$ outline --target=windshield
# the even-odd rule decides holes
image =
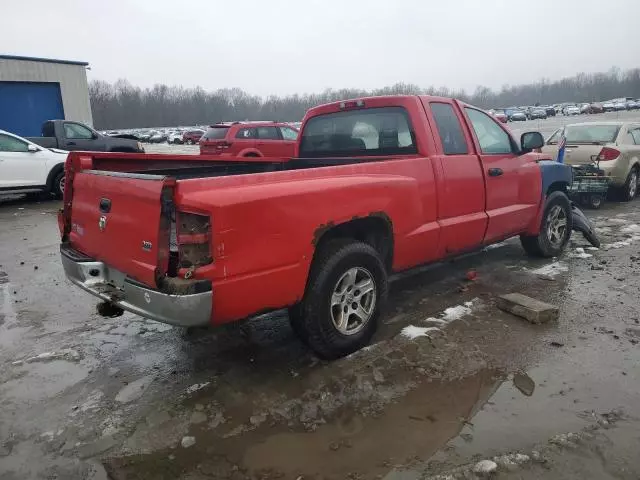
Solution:
[[[417,153],[415,142],[415,136],[406,110],[401,107],[384,107],[344,111],[313,117],[307,122],[302,134],[300,152],[300,157],[330,157],[367,155],[367,156]]]
[[[215,127],[210,127],[207,131],[202,137],[203,140],[220,140],[225,139],[227,133],[230,127],[224,126],[213,126]]]
[[[565,127],[565,134],[568,143],[589,143],[593,144],[608,143],[614,142],[621,127],[620,125],[586,124],[588,125],[575,125]],[[554,135],[554,141],[550,142],[552,144],[557,144],[558,136]]]

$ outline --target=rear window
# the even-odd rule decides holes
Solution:
[[[310,118],[301,134],[300,156],[305,158],[352,156],[364,155],[369,156],[381,155],[410,154],[417,153],[415,142],[415,136],[406,110],[401,107],[383,107],[344,111]]]
[[[211,127],[207,129],[206,133],[202,136],[202,140],[220,140],[225,139],[227,133],[230,127]]]
[[[621,127],[618,125],[586,124],[588,125],[575,125],[565,127],[565,135],[568,143],[583,143],[592,144],[609,143],[614,142]],[[553,144],[557,143],[559,136],[554,135],[549,143]]]

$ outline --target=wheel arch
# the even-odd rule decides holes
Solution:
[[[330,223],[319,227],[315,230],[313,243],[315,247],[314,254],[314,261],[318,251],[329,242],[336,239],[351,239],[369,244],[379,253],[388,272],[391,272],[393,261],[394,245],[393,226],[390,218],[383,212],[373,212],[366,216],[362,217],[354,217],[347,221],[337,224]]]
[[[50,171],[48,175],[46,183],[47,189],[48,192],[52,191],[53,187],[53,183],[56,177],[60,172],[65,170],[64,169],[65,163],[63,162],[59,162],[61,163],[56,164]]]
[[[252,148],[247,148],[239,152],[238,156],[241,157],[263,157],[263,155],[258,149]]]

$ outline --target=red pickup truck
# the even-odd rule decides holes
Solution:
[[[66,165],[67,184],[59,223],[62,235],[61,256],[66,275],[73,283],[114,306],[161,322],[184,326],[217,325],[288,307],[293,330],[322,357],[337,358],[367,345],[375,331],[388,291],[388,277],[393,273],[453,256],[517,235],[528,254],[551,257],[562,253],[571,233],[572,217],[566,190],[571,180],[570,168],[531,151],[544,145],[539,132],[524,133],[518,143],[495,118],[476,108],[448,98],[421,96],[390,96],[343,101],[312,108],[304,118],[294,159],[280,160],[258,158],[226,160],[203,157],[139,154],[71,152]]]

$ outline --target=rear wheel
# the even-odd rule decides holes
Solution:
[[[637,194],[638,190],[638,182],[639,178],[638,171],[638,167],[634,166],[629,173],[626,180],[624,186],[620,189],[620,193],[624,201],[630,201],[634,199]]]
[[[522,236],[520,237],[523,248],[530,256],[545,257],[552,257],[560,255],[564,249],[571,235],[572,227],[572,217],[570,201],[564,192],[557,191],[550,194],[546,200],[539,234],[535,236]]]
[[[323,246],[318,252],[312,267],[306,293],[301,305],[290,311],[290,319],[294,330],[321,358],[334,359],[347,355],[367,345],[376,330],[381,309],[387,297],[388,283],[386,270],[378,252],[366,243],[346,239],[332,241]]]

